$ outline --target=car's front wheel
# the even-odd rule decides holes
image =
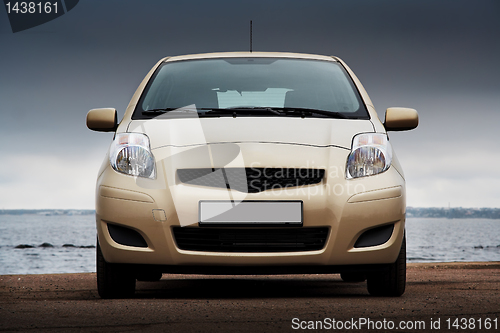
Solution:
[[[397,297],[402,295],[405,291],[406,279],[406,237],[404,236],[399,255],[395,263],[391,264],[388,270],[381,272],[376,272],[372,273],[367,276],[367,285],[369,293],[374,296],[390,296]]]
[[[135,289],[136,279],[134,275],[128,270],[126,265],[114,264],[106,262],[103,256],[100,248],[99,241],[97,241],[96,252],[96,261],[97,281],[98,293],[101,298],[109,299],[110,298],[124,298],[133,296]]]

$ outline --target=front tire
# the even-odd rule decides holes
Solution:
[[[406,236],[404,236],[399,255],[395,263],[391,264],[387,271],[373,273],[367,276],[367,287],[370,294],[374,296],[385,296],[398,297],[404,294],[406,282]]]
[[[100,248],[99,242],[97,240],[96,253],[97,287],[99,296],[104,299],[119,298],[125,298],[133,296],[135,292],[135,288],[136,280],[133,274],[128,270],[126,265],[118,264],[112,264],[105,261]]]

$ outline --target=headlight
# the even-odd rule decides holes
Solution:
[[[351,151],[347,161],[346,172],[346,178],[348,179],[374,175],[384,172],[390,167],[392,160],[392,149],[386,134],[374,133],[365,133],[355,136],[354,138]]]
[[[109,157],[110,159],[110,163],[114,170],[129,175],[155,179],[155,161],[150,149],[149,139],[146,135],[139,133],[117,133],[111,145]]]

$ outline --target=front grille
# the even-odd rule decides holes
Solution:
[[[322,227],[290,228],[282,229],[235,229],[213,228],[208,229],[188,227],[174,227],[173,232],[175,240],[179,249],[184,250],[214,252],[289,252],[312,251],[322,249],[325,245],[328,234],[328,227]]]
[[[190,169],[178,169],[177,174],[181,182],[193,185],[232,189],[247,193],[255,193],[273,189],[279,189],[316,184],[321,182],[325,173],[325,169],[286,168],[221,168],[217,169],[207,168],[194,168]]]

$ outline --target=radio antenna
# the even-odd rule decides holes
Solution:
[[[252,20],[250,20],[250,53],[252,53]]]

